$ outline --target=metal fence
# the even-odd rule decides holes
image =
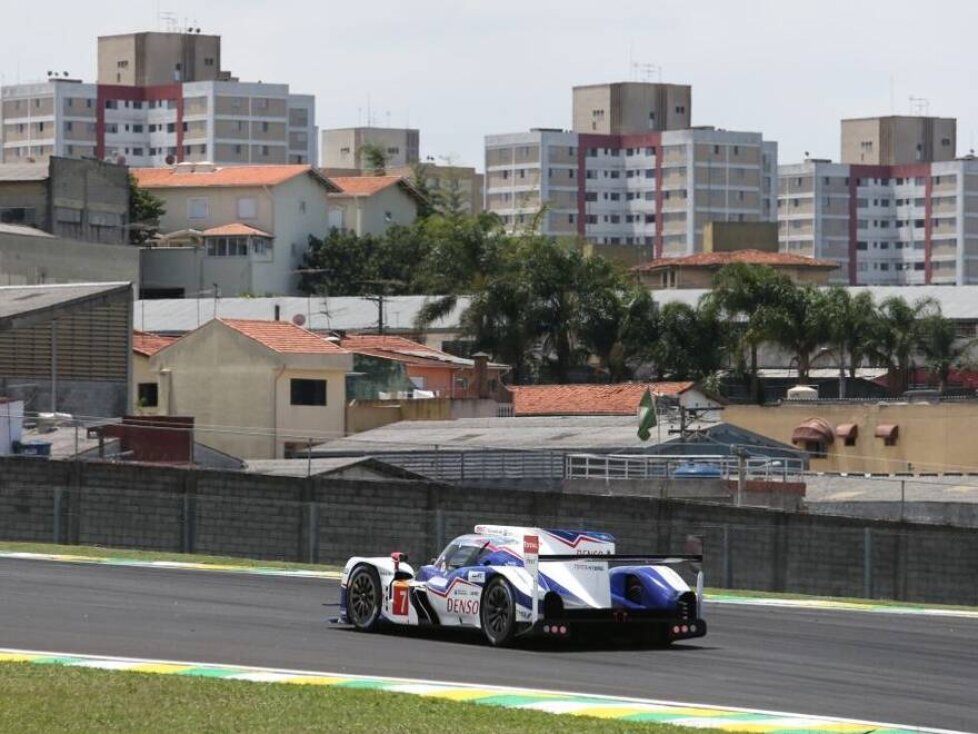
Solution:
[[[802,481],[805,468],[805,460],[794,458],[743,457],[713,454],[651,455],[617,454],[570,454],[565,457],[564,477],[568,479],[616,479],[631,480],[654,479],[712,478],[737,481],[743,471],[744,479],[774,481]]]

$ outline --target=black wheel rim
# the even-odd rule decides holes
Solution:
[[[370,622],[377,607],[377,590],[368,573],[360,573],[355,575],[349,586],[349,613],[355,625],[364,625]]]
[[[511,606],[509,593],[503,585],[497,583],[488,592],[484,601],[485,617],[485,626],[487,631],[493,639],[499,639],[505,635],[510,625],[511,615]]]

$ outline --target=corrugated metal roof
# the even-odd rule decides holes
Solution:
[[[0,223],[0,234],[6,234],[20,236],[26,236],[44,238],[54,238],[54,235],[33,227],[29,226],[12,224]]]
[[[81,284],[58,284],[27,286],[0,286],[0,320],[10,318],[56,306],[130,287],[129,283],[113,283]]]
[[[304,327],[314,331],[376,329],[378,320],[378,306],[376,301],[359,297],[283,297],[262,298],[178,299],[139,300],[134,305],[134,329],[157,333],[180,334],[192,331],[215,317],[238,319],[271,320],[275,319],[275,306],[279,307],[279,320],[292,321],[298,316]],[[393,296],[385,299],[384,317],[386,329],[393,332],[414,332],[414,321],[423,305],[435,297],[423,296]],[[432,325],[433,330],[452,331],[457,329],[461,315],[470,300],[464,297],[450,314]]]

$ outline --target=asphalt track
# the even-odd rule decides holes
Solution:
[[[497,651],[480,643],[478,636],[453,634],[361,634],[325,623],[338,599],[338,582],[312,579],[72,564],[0,559],[0,647],[275,667],[566,690],[863,719],[978,732],[978,619],[713,605],[706,610],[711,633],[705,638],[663,650],[630,650],[606,646],[561,645]]]

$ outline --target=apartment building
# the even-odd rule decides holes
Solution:
[[[322,131],[322,167],[330,169],[344,169],[349,176],[353,171],[362,171],[368,169],[370,165],[364,154],[364,147],[374,146],[385,155],[386,167],[392,169],[411,165],[419,161],[419,130],[407,128],[382,128],[367,126],[326,130]]]
[[[885,118],[877,127],[860,120],[858,135],[843,122],[843,155],[852,157],[860,142],[869,142],[862,153],[895,163],[869,164],[812,159],[779,168],[779,246],[783,251],[837,262],[841,268],[831,275],[832,282],[856,285],[978,284],[978,161],[972,157],[948,160],[943,140],[955,140],[953,126],[935,118],[921,118],[916,130],[926,133],[921,137],[903,136],[903,143],[882,145],[866,131],[886,128],[892,118]],[[934,149],[941,160],[914,160]],[[882,136],[883,141],[898,139],[891,131]]]
[[[293,94],[288,85],[238,81],[219,69],[220,43],[212,49],[202,43],[210,37],[187,34],[145,34],[99,39],[99,82],[94,84],[54,76],[43,82],[0,87],[0,162],[46,161],[50,156],[91,157],[141,167],[150,167],[186,161],[206,161],[224,164],[310,164],[316,161],[318,148],[314,96]],[[167,52],[173,36],[186,37],[187,53],[180,44]]]
[[[760,133],[724,131],[706,127],[609,136],[539,128],[523,134],[489,136],[486,140],[486,207],[500,215],[507,227],[514,230],[531,225],[546,203],[539,231],[547,235],[579,237],[595,245],[643,246],[651,257],[674,257],[702,251],[704,227],[711,222],[758,222],[772,220],[776,209],[777,143],[765,141]]]
[[[702,250],[704,229],[709,222],[772,222],[776,211],[777,145],[758,133],[721,130],[710,127],[690,127],[691,93],[688,86],[644,83],[622,83],[574,88],[574,131],[540,128],[524,133],[486,137],[486,209],[497,213],[511,231],[536,224],[543,234],[579,238],[598,246],[638,247],[645,258],[689,255]]]

